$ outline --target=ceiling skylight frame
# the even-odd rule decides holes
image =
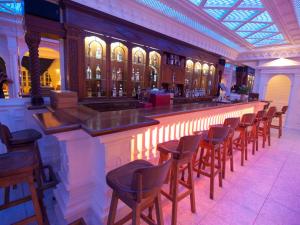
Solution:
[[[23,0],[4,0],[0,1],[0,13],[5,13],[17,15],[23,15],[24,13],[24,4]]]
[[[275,43],[275,41],[271,41],[268,39],[278,35],[283,36],[279,30],[268,11],[261,0],[201,0],[201,2],[198,6],[199,10],[203,10],[204,12],[218,21],[224,26],[228,29],[236,33],[236,35],[250,44],[257,47],[252,39],[258,40],[262,43],[261,46],[265,43]],[[216,10],[226,10],[227,13],[221,13]],[[292,0],[298,2],[298,6],[300,10],[300,0]],[[299,27],[300,25],[300,14],[299,16]],[[282,42],[286,42],[284,37]],[[261,37],[259,38],[250,38],[253,37]],[[195,0],[187,0],[191,2]],[[268,40],[264,42],[263,40]]]

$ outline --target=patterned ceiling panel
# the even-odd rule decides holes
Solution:
[[[263,4],[262,0],[185,0],[190,8],[197,13],[201,14],[205,13],[216,20],[216,22],[230,30],[238,37],[243,39],[247,43],[253,46],[258,47],[270,45],[287,43],[283,35],[274,22],[270,14]],[[233,46],[233,41],[231,41],[220,34],[216,35],[216,32],[201,24],[199,22],[188,15],[183,13],[179,10],[172,7],[171,1],[161,0],[136,0],[136,1],[156,10],[169,17],[193,28],[221,42],[225,43],[229,46]],[[299,3],[298,7],[300,8],[300,0],[292,0]]]
[[[12,14],[18,15],[22,15],[23,14],[23,10],[24,4],[23,6],[23,1],[17,0],[0,0],[0,13],[2,12]]]

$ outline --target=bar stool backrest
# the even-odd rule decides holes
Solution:
[[[232,118],[226,118],[223,124],[224,126],[228,126],[233,130],[235,130],[238,126],[240,122],[240,118],[238,117],[234,117]]]
[[[208,132],[208,140],[211,144],[212,143],[220,144],[226,140],[229,134],[231,128],[228,126],[225,126],[221,127],[210,127],[210,128]]]
[[[266,116],[266,112],[263,110],[261,110],[257,112],[256,117],[259,121],[260,120]]]
[[[5,125],[0,123],[0,134],[1,142],[6,145],[7,149],[9,147],[10,143],[10,138],[12,138],[11,132],[10,132],[9,128]]]
[[[179,154],[175,155],[177,154],[173,155],[177,158],[182,158],[190,156],[196,152],[199,147],[201,139],[201,135],[192,135],[188,136],[184,136],[180,138],[178,146],[177,151]]]
[[[152,194],[156,191],[161,189],[161,188],[164,183],[170,168],[172,161],[171,159],[160,165],[148,167],[144,168],[138,169],[134,172],[132,183],[132,190],[136,190],[137,197],[137,201],[140,202],[142,198],[146,198]]]
[[[252,125],[255,121],[256,115],[255,113],[246,113],[248,114],[243,114],[241,121],[241,123],[248,124]]]
[[[287,112],[288,108],[288,106],[283,106],[281,110],[283,115],[284,114]]]
[[[275,106],[271,106],[273,107],[270,107],[266,115],[266,116],[268,120],[272,120],[272,118],[276,115],[274,114],[278,111],[277,110]]]

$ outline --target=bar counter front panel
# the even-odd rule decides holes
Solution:
[[[60,220],[68,223],[83,216],[88,224],[105,224],[106,218],[108,214],[111,193],[105,182],[105,177],[107,172],[126,163],[136,159],[144,159],[156,163],[158,155],[156,148],[156,144],[166,141],[179,138],[185,135],[190,135],[195,131],[208,129],[209,125],[223,123],[224,119],[230,117],[239,117],[246,113],[256,112],[262,109],[265,103],[261,102],[252,102],[250,103],[245,103],[225,105],[217,105],[204,108],[188,105],[184,107],[187,109],[171,113],[169,110],[151,115],[146,115],[147,120],[160,122],[137,127],[133,127],[113,133],[103,134],[99,136],[93,136],[89,133],[87,128],[71,130],[52,134],[60,142],[60,155],[61,165],[58,173],[61,181],[55,190],[55,196],[57,200],[56,215]],[[91,119],[84,110],[73,111],[73,119],[67,122],[76,123],[76,119],[80,118],[87,123]],[[118,124],[118,118],[122,112],[114,112],[116,117],[107,118],[116,121],[111,123]],[[137,117],[134,112],[141,113],[133,110],[129,116]],[[98,115],[94,110],[87,110],[92,114]]]

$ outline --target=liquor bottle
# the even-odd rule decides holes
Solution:
[[[152,71],[154,72],[153,77],[153,81],[156,82],[157,82],[157,75],[156,71]]]
[[[118,68],[117,73],[116,81],[117,79],[117,81],[121,81],[122,79],[122,72],[121,68]]]
[[[133,67],[132,70],[131,81],[133,81],[134,83],[135,79],[135,71]]]
[[[170,65],[173,65],[174,63],[174,56],[172,55],[170,55],[169,62]]]
[[[137,92],[138,97],[139,97],[141,93],[141,89],[140,85],[138,85]]]
[[[97,47],[95,55],[96,60],[97,59],[101,59],[102,55],[102,51],[100,47]]]
[[[89,88],[88,87],[87,92],[88,97],[92,97],[92,90],[93,89]]]
[[[92,71],[90,67],[91,66],[88,66],[86,72],[86,79],[88,80],[92,79]]]
[[[97,84],[97,97],[101,97],[101,88],[100,81],[98,81]]]
[[[122,60],[123,62],[123,56],[120,50],[119,50],[117,54],[117,61],[121,62]]]
[[[120,83],[119,93],[118,93],[121,98],[123,95],[122,83],[121,85]]]
[[[117,92],[115,83],[112,90],[112,97],[117,97]]]
[[[132,97],[136,97],[136,89],[134,88],[132,92]]]
[[[137,63],[141,63],[141,56],[139,54],[137,57]]]
[[[101,70],[99,66],[100,65],[97,65],[96,70],[96,79],[99,80],[101,79]]]
[[[112,79],[113,81],[116,80],[116,72],[115,68],[113,68],[112,73]]]
[[[138,67],[136,70],[136,77],[135,78],[138,83],[140,80],[140,73]]]

